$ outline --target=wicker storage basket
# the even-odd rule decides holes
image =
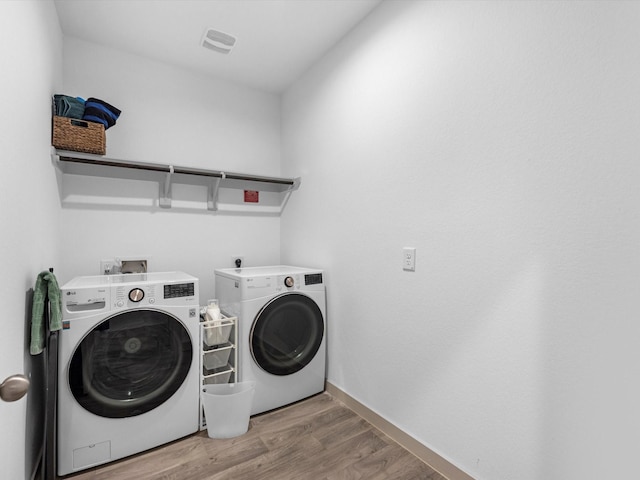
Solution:
[[[52,141],[53,146],[60,149],[102,155],[106,155],[106,145],[105,130],[102,124],[60,116],[53,116]]]

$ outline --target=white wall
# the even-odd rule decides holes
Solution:
[[[99,98],[123,110],[117,124],[106,132],[108,157],[271,176],[280,175],[280,97],[202,76],[147,59],[106,48],[70,37],[64,37],[64,94]],[[279,260],[280,218],[253,216],[227,216],[206,211],[132,208],[92,199],[93,205],[73,204],[62,212],[64,279],[68,280],[75,276],[98,274],[100,259],[142,255],[151,256],[150,269],[154,271],[182,270],[200,278],[200,293],[203,301],[214,296],[213,269],[232,266],[231,255],[244,255],[246,265],[278,264]],[[82,193],[113,191],[108,182],[79,177],[65,179],[62,191],[63,199],[82,197]],[[150,190],[151,196],[157,195],[158,185],[137,182],[116,181],[117,196],[135,198],[138,192]],[[183,192],[182,201],[193,200],[201,193],[203,202],[191,202],[205,207],[206,191],[203,187],[202,192]],[[180,185],[173,190],[177,200],[181,200]]]
[[[555,2],[395,1],[385,2],[285,94],[283,103],[284,175],[303,177],[303,186],[282,216],[282,262],[318,266],[327,270],[330,381],[478,479],[526,479],[629,478],[634,470],[632,445],[638,445],[639,312],[640,178],[640,28],[639,2]],[[417,247],[417,272],[402,272],[401,248]]]
[[[0,338],[0,381],[15,373],[32,374],[32,359],[28,354],[29,331],[28,326],[28,290],[33,288],[38,273],[50,267],[58,268],[60,261],[58,248],[60,236],[58,225],[59,210],[55,175],[51,165],[49,149],[51,130],[51,96],[62,83],[61,66],[62,38],[53,2],[21,1],[0,1],[0,58],[3,107],[0,113],[0,143],[3,152],[2,173],[0,177],[0,248],[3,274],[0,278],[2,306],[2,334]],[[0,423],[2,430],[0,437],[0,462],[3,478],[19,479],[30,477],[42,434],[40,409],[42,400],[41,383],[34,381],[27,397],[13,403],[0,402]],[[41,357],[33,357],[34,365]]]

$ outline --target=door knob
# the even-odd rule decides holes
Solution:
[[[21,374],[16,374],[5,379],[0,386],[0,398],[7,402],[12,402],[20,399],[27,393],[30,382],[28,378]]]

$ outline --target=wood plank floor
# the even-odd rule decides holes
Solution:
[[[251,418],[248,432],[242,436],[226,440],[210,439],[205,431],[122,460],[64,477],[70,480],[206,480],[363,480],[447,480],[368,423],[329,394],[323,393],[292,405]]]

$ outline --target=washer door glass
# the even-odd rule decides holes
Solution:
[[[95,327],[82,341],[75,351],[70,364],[69,377],[70,388],[77,401],[87,410],[102,417],[115,418],[131,417],[145,413],[160,405],[168,399],[180,388],[191,367],[193,349],[191,339],[185,327],[177,318],[163,312],[152,310],[133,310],[110,317]]]
[[[275,375],[288,375],[299,371],[309,364],[316,354],[321,344],[324,333],[324,323],[322,314],[316,303],[307,296],[300,294],[285,294],[272,300],[263,307],[254,320],[250,335],[250,346],[252,355],[256,363],[264,370]]]

